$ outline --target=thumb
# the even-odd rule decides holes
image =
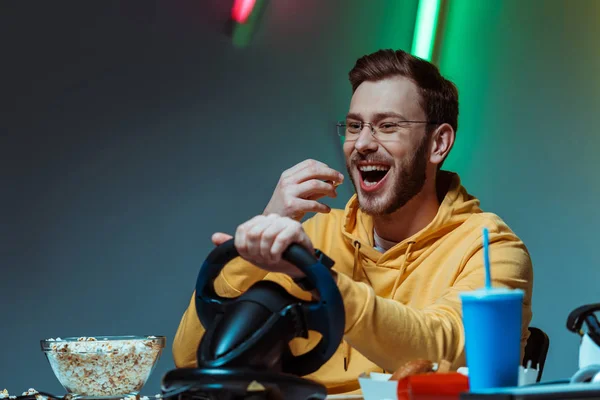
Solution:
[[[227,241],[233,238],[233,236],[224,233],[218,232],[212,235],[211,239],[214,245],[218,246]]]

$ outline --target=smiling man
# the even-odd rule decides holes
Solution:
[[[326,196],[335,197],[337,184],[342,182],[344,175],[317,161],[308,160],[284,171],[269,203],[262,214],[240,225],[235,234],[235,244],[241,256],[227,265],[215,282],[215,289],[221,296],[236,297],[262,278],[276,281],[293,294],[309,300],[311,295],[302,290],[302,274],[293,266],[281,260],[281,253],[294,241],[312,251],[317,247],[336,261],[332,271],[344,301],[346,322],[344,339],[335,355],[316,372],[307,377],[326,384],[330,393],[350,392],[359,389],[357,378],[363,372],[395,370],[407,361],[426,358],[434,362],[449,361],[454,369],[466,364],[459,292],[484,287],[482,228],[487,227],[490,233],[490,252],[493,286],[524,289],[522,332],[522,353],[528,336],[528,326],[531,319],[532,269],[530,257],[524,244],[496,214],[482,211],[478,200],[463,187],[457,174],[439,169],[454,145],[458,116],[458,94],[455,86],[441,75],[435,66],[402,51],[382,50],[359,59],[349,75],[353,93],[346,121],[338,123],[338,132],[343,138],[347,169],[356,193],[342,210],[332,210],[317,200]],[[198,321],[193,298],[179,325],[173,347],[177,367],[194,367],[197,347],[204,330]],[[313,334],[308,339],[291,342],[294,354],[306,353],[320,339]],[[232,237],[223,233],[214,233],[212,240],[217,245]],[[317,213],[302,223],[298,223],[308,211]]]

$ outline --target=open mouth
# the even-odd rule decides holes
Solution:
[[[361,177],[361,186],[363,186],[363,189],[375,189],[385,178],[390,170],[390,166],[379,164],[375,165],[359,165],[358,167]]]

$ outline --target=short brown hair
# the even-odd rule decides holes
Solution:
[[[412,80],[417,85],[421,99],[420,104],[426,115],[427,121],[438,123],[448,123],[456,133],[458,126],[458,91],[455,85],[441,75],[438,68],[433,64],[427,61],[400,50],[385,49],[359,58],[349,74],[349,78],[353,92],[365,81],[376,81],[395,76],[402,76]]]

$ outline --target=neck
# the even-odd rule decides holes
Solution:
[[[402,207],[391,214],[373,217],[374,229],[381,238],[398,243],[412,236],[427,226],[436,216],[440,205],[436,190],[435,180],[432,182],[426,182],[421,192],[414,197]]]

